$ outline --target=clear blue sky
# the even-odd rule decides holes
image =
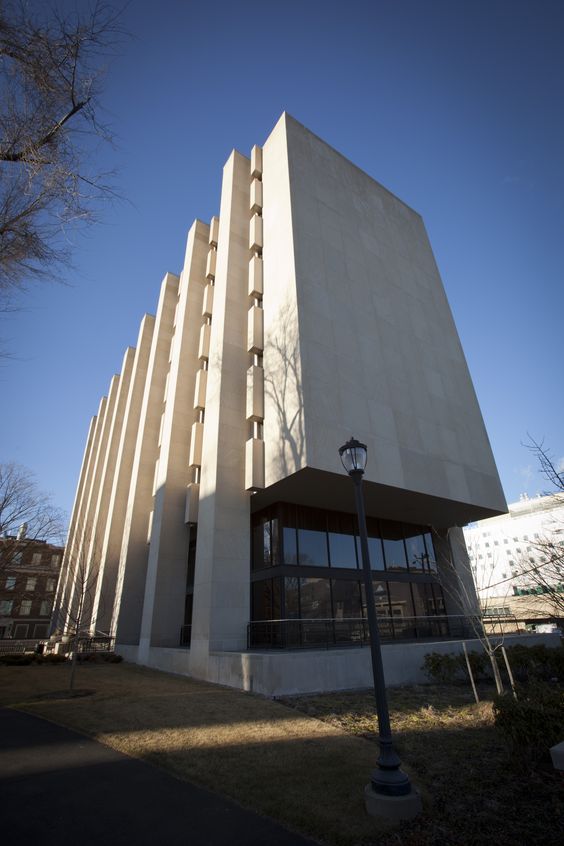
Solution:
[[[546,440],[558,458],[564,455],[564,413],[562,323],[564,307],[564,4],[559,0],[470,0],[272,1],[132,0],[123,21],[134,37],[110,68],[104,101],[119,140],[119,150],[104,152],[104,161],[120,168],[119,190],[129,200],[106,210],[102,223],[74,240],[74,271],[66,273],[67,284],[32,288],[20,313],[2,317],[0,331],[15,357],[0,365],[0,459],[23,463],[35,471],[41,488],[51,491],[58,505],[70,512],[89,421],[114,372],[119,372],[125,346],[134,345],[142,313],[154,311],[162,274],[181,269],[187,230],[196,216],[206,220],[218,211],[222,167],[233,146],[247,154],[254,143],[262,143],[285,109],[423,215],[463,344],[507,498],[544,489],[533,460],[521,444],[528,432]]]

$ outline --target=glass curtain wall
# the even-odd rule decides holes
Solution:
[[[271,639],[276,628],[279,646],[321,642],[331,636],[335,643],[365,639],[366,608],[357,522],[355,516],[285,503],[279,503],[252,516],[252,632],[263,632],[265,640]],[[430,531],[425,527],[367,518],[371,567],[374,572],[373,586],[381,633],[383,639],[427,637],[447,633],[444,622],[435,621],[432,625],[424,619],[444,614],[444,602],[437,576],[437,565]]]

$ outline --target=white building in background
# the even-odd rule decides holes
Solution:
[[[528,497],[524,494],[519,501],[508,505],[508,513],[480,521],[465,528],[464,533],[472,570],[480,599],[491,607],[495,606],[517,613],[520,605],[509,601],[510,597],[529,596],[537,592],[538,582],[534,577],[534,570],[548,563],[547,550],[542,548],[542,541],[553,538],[559,544],[564,544],[564,500],[562,495]],[[500,598],[500,603],[491,603],[492,598]]]
[[[165,275],[156,314],[143,317],[136,349],[127,349],[120,375],[114,376],[90,429],[73,512],[58,606],[62,608],[73,594],[72,561],[84,528],[97,539],[94,565],[100,570],[88,625],[116,637],[118,650],[130,660],[266,693],[362,686],[370,680],[369,650],[353,648],[364,635],[364,609],[352,483],[341,468],[337,449],[353,435],[369,445],[365,492],[375,593],[388,652],[388,682],[401,681],[407,654],[418,673],[423,654],[412,645],[418,639],[453,634],[443,616],[462,613],[453,579],[474,590],[458,526],[505,512],[506,506],[488,439],[453,319],[421,216],[285,113],[262,147],[254,147],[249,158],[234,150],[224,168],[219,217],[191,225],[182,273]],[[316,645],[348,646],[346,650],[312,651]]]

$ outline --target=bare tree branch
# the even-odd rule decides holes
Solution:
[[[112,142],[112,133],[99,119],[100,99],[107,60],[116,54],[124,41],[124,32],[120,24],[121,11],[104,2],[96,2],[90,9],[78,8],[75,13],[64,16],[54,7],[30,4],[20,0],[6,0],[0,4],[0,304],[32,278],[47,276],[56,266],[69,261],[68,246],[62,236],[66,226],[94,222],[99,203],[116,198],[117,194],[104,174],[97,174],[93,146],[94,140]],[[79,189],[81,184],[93,189],[85,193]]]
[[[518,578],[522,595],[542,596],[555,617],[564,618],[564,475],[550,451],[544,444],[544,439],[539,441],[527,433],[528,441],[523,444],[535,456],[540,472],[551,485],[553,490],[544,495],[550,496],[552,507],[550,517],[547,511],[547,518],[542,535],[539,531],[539,537],[531,540],[529,544],[534,555],[528,556],[524,553],[518,564],[519,573]]]
[[[0,534],[4,537],[0,559],[0,573],[12,566],[21,550],[22,543],[18,536],[21,529],[26,542],[37,540],[43,540],[57,544],[62,543],[64,521],[62,511],[54,506],[50,496],[38,490],[34,476],[31,471],[24,467],[13,463],[0,464]]]
[[[73,692],[80,637],[95,635],[93,619],[94,609],[104,604],[104,597],[98,596],[100,569],[100,543],[95,531],[89,524],[79,524],[71,541],[66,548],[51,621],[52,632],[62,633],[70,638],[72,655],[69,689]]]
[[[523,444],[535,457],[539,465],[540,472],[556,491],[564,494],[564,472],[560,471],[555,462],[555,460],[548,449],[544,445],[544,439],[538,441],[527,432],[528,441]]]

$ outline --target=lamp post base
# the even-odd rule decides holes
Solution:
[[[381,817],[391,820],[411,820],[418,816],[422,810],[422,804],[421,797],[418,791],[412,786],[410,792],[404,795],[396,796],[392,796],[375,792],[371,783],[365,785],[364,794],[366,811],[370,816]]]

